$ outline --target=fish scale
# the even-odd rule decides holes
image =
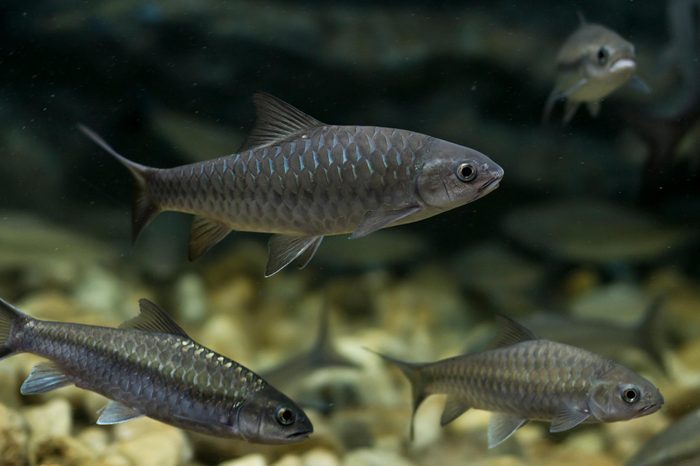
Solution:
[[[22,386],[22,394],[40,393],[72,383],[81,388],[94,391],[113,400],[97,422],[111,424],[143,415],[183,428],[220,436],[237,437],[268,443],[292,442],[301,439],[311,432],[312,427],[305,415],[292,401],[265,382],[261,377],[238,363],[193,341],[160,308],[145,300],[141,301],[142,313],[118,329],[77,324],[42,321],[30,318],[0,299],[0,354],[6,355],[18,352],[28,352],[50,359],[52,364],[43,363],[36,367]],[[275,424],[278,409],[284,409],[295,416],[298,428],[290,425],[288,433]],[[271,422],[274,428],[273,435],[260,430]]]

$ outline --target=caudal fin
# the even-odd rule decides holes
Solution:
[[[425,378],[421,369],[426,365],[423,363],[412,363],[400,360],[371,350],[369,350],[396,366],[400,369],[410,382],[412,391],[412,403],[413,403],[410,427],[410,439],[413,440],[414,436],[414,431],[415,415],[418,408],[429,394],[426,391],[426,383]]]
[[[29,318],[26,315],[10,304],[0,298],[0,359],[11,355],[14,351],[12,345],[11,338],[18,325],[20,325]]]
[[[134,177],[135,185],[135,190],[132,207],[132,240],[135,241],[141,231],[161,210],[157,204],[149,195],[148,185],[149,175],[154,169],[134,162],[128,159],[117,152],[105,141],[96,133],[86,126],[79,124],[78,127],[86,136],[116,159],[128,169]]]

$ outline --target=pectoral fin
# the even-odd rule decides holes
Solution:
[[[528,422],[528,420],[511,414],[503,413],[493,413],[490,419],[487,436],[488,438],[488,447],[493,448],[506,440],[521,427]]]
[[[219,242],[231,232],[231,228],[225,224],[205,218],[196,216],[193,220],[191,231],[188,257],[191,262],[205,254],[208,250]]]
[[[419,212],[422,208],[418,205],[415,205],[393,210],[379,210],[369,211],[366,215],[364,219],[352,233],[350,239],[360,238],[381,229],[389,226],[394,223]]]
[[[268,260],[266,268],[265,276],[270,277],[285,267],[298,258],[301,258],[304,266],[310,261],[318,247],[323,237],[321,236],[301,236],[273,235],[268,242]]]
[[[586,421],[591,415],[579,409],[568,406],[564,406],[557,414],[552,421],[549,431],[553,433],[569,430]]]
[[[634,75],[629,82],[631,87],[640,92],[645,94],[649,94],[653,91],[648,84],[640,77],[638,75]]]
[[[565,110],[563,120],[563,124],[565,125],[569,123],[575,114],[579,106],[579,103],[567,99],[565,106]]]
[[[587,105],[589,112],[592,117],[596,117],[599,113],[600,112],[601,102],[599,101],[592,101],[587,103]]]
[[[111,401],[100,411],[100,415],[96,423],[99,425],[108,425],[122,423],[143,415],[135,409],[134,409],[115,401]]]
[[[71,379],[64,373],[62,369],[55,364],[50,362],[47,362],[38,364],[32,368],[28,377],[21,385],[20,392],[24,395],[29,395],[45,393],[49,391],[63,387],[72,383]]]
[[[441,426],[445,426],[454,420],[465,412],[471,408],[470,404],[464,400],[458,397],[454,396],[449,396],[446,401],[446,403],[440,420]]]

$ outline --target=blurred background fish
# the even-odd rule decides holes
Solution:
[[[559,101],[565,101],[563,121],[565,125],[573,118],[580,104],[586,104],[592,116],[597,116],[603,99],[630,80],[642,91],[648,93],[651,89],[636,75],[637,65],[634,46],[615,32],[599,24],[590,23],[579,13],[580,24],[578,29],[565,40],[556,58],[557,75],[555,86],[548,98],[543,111],[543,120],[547,122],[555,104]]]

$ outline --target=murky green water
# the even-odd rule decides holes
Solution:
[[[268,446],[192,434],[143,417],[117,426],[95,426],[104,397],[72,386],[37,396],[20,396],[19,387],[40,357],[24,354],[0,362],[0,465],[309,465],[624,465],[655,435],[700,408],[700,64],[700,3],[689,0],[661,2],[465,2],[175,1],[5,2],[0,20],[0,296],[37,318],[114,327],[137,314],[139,297],[160,303],[197,341],[261,373],[312,349],[323,310],[328,310],[330,347],[352,367],[317,367],[305,360],[275,376],[274,385],[304,406],[314,425],[314,434],[304,442],[287,446]],[[81,123],[95,130],[122,154],[147,166],[168,168],[235,153],[256,120],[251,95],[267,91],[326,123],[404,128],[476,149],[500,165],[505,173],[499,188],[481,199],[433,217],[350,240],[345,235],[326,238],[306,268],[289,267],[265,280],[268,234],[234,232],[194,263],[186,261],[191,216],[177,212],[159,215],[131,245],[132,178],[127,171],[76,128]],[[439,426],[445,396],[430,396],[417,412],[414,441],[408,439],[412,397],[405,377],[366,348],[411,361],[431,361],[487,347],[493,335],[495,313],[509,315],[542,336],[586,348],[625,364],[656,384],[666,400],[662,410],[630,421],[583,425],[565,433],[549,434],[546,422],[530,422],[494,450],[486,448],[490,412],[472,409],[444,428]],[[598,44],[577,61],[557,64],[558,50],[579,25],[579,9],[588,21],[605,25],[635,46],[635,73],[651,87],[647,94],[627,82],[605,96],[595,118],[583,103],[567,126],[560,124],[565,106],[558,101],[548,125],[541,122],[543,107],[559,73],[586,60],[600,60]],[[678,434],[667,435],[628,465],[696,464],[700,459],[700,428],[690,417]],[[614,46],[606,46],[604,62],[616,58]],[[585,82],[565,95],[573,100]]]

